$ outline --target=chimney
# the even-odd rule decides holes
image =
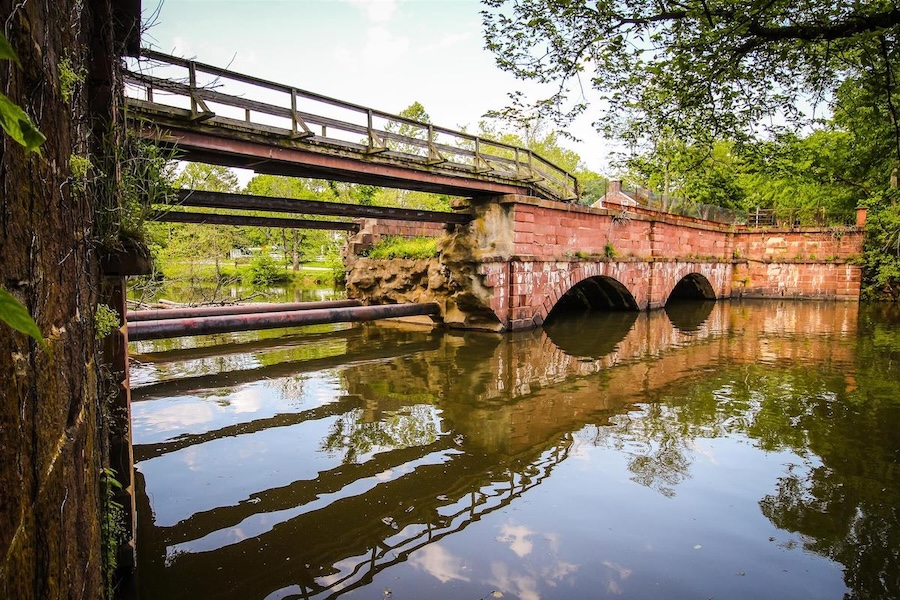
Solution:
[[[617,196],[621,194],[622,181],[617,179],[609,181],[608,194]]]

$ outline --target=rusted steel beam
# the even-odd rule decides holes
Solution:
[[[289,303],[264,303],[242,304],[219,306],[193,307],[170,309],[157,309],[134,311],[127,311],[126,319],[129,323],[133,322],[211,316],[249,314],[272,312],[280,312],[298,310],[308,310],[349,307],[362,305],[358,300],[347,299],[347,300]]]
[[[440,314],[440,306],[436,303],[410,303],[373,306],[366,306],[263,313],[236,315],[228,315],[136,322],[127,324],[129,341],[136,341],[230,332],[278,328],[344,322],[356,322],[407,316],[430,315],[435,316]]]
[[[269,227],[291,229],[309,229],[346,231],[355,232],[359,230],[359,224],[343,221],[321,221],[302,219],[263,217],[247,215],[226,215],[169,210],[165,211],[156,210],[151,213],[151,219],[159,222],[190,223],[213,225],[228,225]]]
[[[464,224],[472,221],[472,216],[467,214],[397,208],[393,207],[366,206],[333,202],[262,196],[194,190],[179,190],[175,204],[182,206],[229,209],[258,210],[299,214],[373,218],[406,221]]]

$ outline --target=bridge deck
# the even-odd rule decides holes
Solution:
[[[231,71],[146,50],[137,70],[125,72],[127,117],[132,128],[141,135],[160,144],[178,147],[185,159],[251,169],[263,173],[319,178],[474,197],[504,194],[522,194],[563,201],[576,201],[580,192],[576,178],[530,150],[493,141]]]

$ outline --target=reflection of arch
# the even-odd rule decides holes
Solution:
[[[716,296],[712,286],[709,281],[704,275],[694,272],[686,275],[677,283],[668,296],[666,303],[668,305],[671,301],[686,300],[715,300]]]
[[[715,305],[715,301],[707,300],[690,302],[671,302],[667,303],[664,309],[670,321],[675,328],[683,332],[690,332],[699,330],[700,326],[708,319]]]
[[[621,340],[628,334],[637,318],[639,312],[633,311],[599,312],[586,312],[579,314],[560,314],[550,323],[543,327],[551,341],[565,353],[571,356],[599,358],[613,352]]]
[[[637,302],[629,290],[617,280],[606,276],[594,276],[582,280],[573,286],[560,297],[547,316],[547,322],[566,312],[581,312],[587,310],[619,311],[626,310],[638,310]]]

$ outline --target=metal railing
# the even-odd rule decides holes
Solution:
[[[144,49],[132,69],[125,72],[126,106],[139,116],[151,116],[162,110],[186,118],[194,124],[214,125],[292,140],[311,150],[332,148],[357,154],[362,158],[377,160],[380,155],[402,161],[410,168],[425,171],[436,168],[459,175],[482,179],[497,179],[530,189],[548,199],[572,202],[578,199],[580,190],[576,177],[531,150],[419,121],[229,70]]]
[[[716,205],[706,204],[679,197],[658,195],[646,188],[633,186],[621,188],[623,192],[629,195],[637,201],[639,207],[660,212],[695,218],[718,223],[740,225],[751,227],[795,228],[804,227],[822,227],[854,225],[856,215],[845,212],[830,210],[820,207],[796,208],[777,208],[769,209],[757,208],[749,210],[727,208]]]

